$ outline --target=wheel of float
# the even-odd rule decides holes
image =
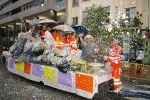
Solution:
[[[98,93],[97,93],[93,96],[93,100],[99,100],[105,97],[107,93],[107,86],[105,81],[104,83],[100,84],[99,83],[98,89]]]

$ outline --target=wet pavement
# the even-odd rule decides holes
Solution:
[[[8,71],[7,70],[6,64],[1,64],[0,62],[0,100],[86,100],[88,99],[79,96],[75,94],[70,93],[63,91],[47,86],[46,86],[41,82],[35,82],[24,78],[18,75],[16,75]],[[137,88],[132,86],[138,85],[139,89],[144,87],[143,86],[143,85],[147,86],[149,85],[148,83],[150,82],[142,82],[135,80],[127,78],[122,78],[123,82],[124,89],[128,89],[127,88],[131,89],[135,89]],[[141,98],[141,99],[138,100],[141,100],[143,99],[141,97],[137,96],[129,95],[131,94],[126,95],[122,95],[115,93],[105,93],[109,95],[105,95],[107,96],[100,99],[92,99],[95,100],[128,100],[124,98],[127,97],[134,97]],[[150,88],[146,87],[144,88],[148,91],[150,91]],[[130,100],[132,100],[133,99],[127,98]],[[148,100],[147,98],[146,100]]]

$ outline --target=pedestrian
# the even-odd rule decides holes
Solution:
[[[141,64],[142,64],[143,58],[144,60],[144,55],[142,51],[140,50],[139,50],[137,55],[136,62],[136,63]],[[141,67],[142,66],[136,66],[138,67],[137,72],[138,73],[140,73]]]
[[[108,61],[109,62],[111,67],[112,67],[113,71],[112,69],[112,76],[113,78],[110,84],[112,84],[109,89],[109,91],[110,91],[114,90],[119,91],[120,83],[120,60],[123,60],[125,58],[122,54],[122,48],[123,47],[119,46],[119,41],[116,39],[113,40],[113,46],[111,42],[111,45],[109,54]]]
[[[138,54],[136,59],[136,63],[142,64],[143,58],[144,60],[144,55],[142,51],[140,50],[139,49]]]

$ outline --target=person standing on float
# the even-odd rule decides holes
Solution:
[[[114,39],[112,45],[111,43],[110,50],[108,59],[108,63],[109,61],[111,68],[112,66],[113,71],[112,72],[113,81],[112,85],[113,83],[112,87],[110,87],[109,91],[116,90],[118,90],[120,86],[120,60],[123,60],[124,58],[124,56],[122,54],[122,48],[123,47],[119,46],[119,41],[116,39]]]
[[[56,37],[56,43],[55,47],[58,49],[63,49],[61,48],[65,45],[64,36],[65,32],[64,32],[60,30],[59,32],[58,30],[58,35]]]
[[[76,33],[77,32],[73,32],[71,36],[70,37],[70,45],[71,53],[76,54],[78,49],[77,45],[78,41],[78,39]]]

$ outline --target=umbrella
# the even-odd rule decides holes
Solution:
[[[53,26],[57,25],[59,23],[51,19],[46,19],[41,21],[40,20],[39,24],[49,24]]]
[[[53,28],[53,29],[57,30],[61,30],[65,32],[75,32],[75,30],[71,27],[67,25],[58,25]]]
[[[87,34],[87,32],[88,32],[86,28],[80,25],[75,25],[71,27],[76,31],[77,35],[78,34],[82,33]]]
[[[41,21],[38,19],[32,19],[34,20],[30,20],[29,23],[30,25],[34,25],[39,23]]]

